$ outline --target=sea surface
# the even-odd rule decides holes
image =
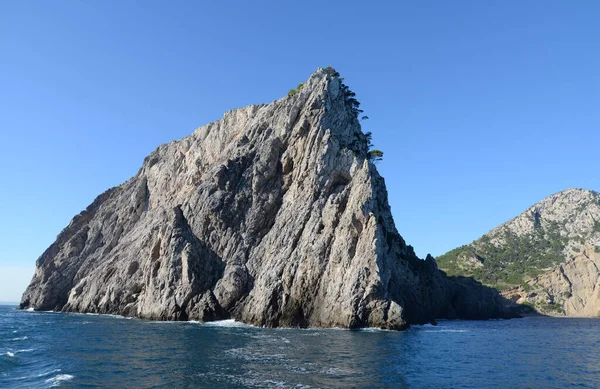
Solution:
[[[352,331],[337,329],[266,329],[250,327],[229,320],[210,324],[155,322],[111,316],[17,311],[14,306],[0,306],[0,388],[209,388],[600,388],[600,319],[560,319],[539,317],[501,321],[441,321],[438,326],[416,326],[405,332],[373,330]]]

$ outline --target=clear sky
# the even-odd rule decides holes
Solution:
[[[162,143],[186,136],[199,126],[220,118],[224,111],[253,103],[265,103],[279,98],[321,66],[333,66],[343,75],[369,117],[363,129],[373,132],[375,145],[386,153],[378,168],[386,180],[397,229],[420,255],[438,255],[473,240],[547,196],[570,187],[600,190],[600,22],[599,1],[411,1],[266,1],[212,2],[178,1],[63,1],[1,1],[0,11],[0,301],[17,301],[33,273],[35,260],[77,213],[107,188],[118,185],[136,173],[146,155]]]

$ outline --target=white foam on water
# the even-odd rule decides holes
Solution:
[[[203,323],[204,326],[217,327],[231,327],[250,328],[254,328],[254,326],[250,325],[240,322],[236,321],[233,319],[229,319],[225,320],[221,320],[208,322]]]
[[[443,332],[458,333],[469,332],[469,330],[450,329],[441,329],[437,330],[425,330],[420,332]]]
[[[214,372],[209,372],[205,373],[198,373],[194,376],[203,377],[209,377],[218,381],[218,382],[229,381],[232,383],[244,386],[245,387],[266,387],[263,385],[259,385],[264,382],[260,382],[255,378],[250,378],[242,377],[237,375],[220,373]],[[218,387],[226,387],[228,386],[222,385]]]
[[[287,365],[285,366],[286,370],[296,373],[300,373],[305,374],[303,373],[308,373],[308,371],[305,367],[292,365]]]
[[[15,330],[13,331],[11,332],[13,333],[17,333],[19,331]]]
[[[363,328],[360,328],[355,331],[369,333],[388,332],[396,332],[398,331],[387,329],[385,329],[373,327],[367,327]]]
[[[287,382],[283,381],[266,380],[263,382],[270,385],[274,385],[275,388],[284,388],[286,387],[285,384]]]
[[[261,362],[263,363],[271,361],[281,361],[285,359],[285,354],[264,354],[260,352],[255,352],[248,348],[236,348],[234,349],[229,349],[224,351],[224,353],[233,357],[247,361],[257,362]]]
[[[16,353],[20,353],[31,352],[35,350],[36,349],[23,349],[21,350],[17,350]]]
[[[9,357],[15,357],[15,354],[11,352],[6,352],[5,356],[6,355]]]
[[[60,369],[55,369],[50,371],[42,373],[41,373],[35,376],[36,378],[40,378],[46,376],[56,373],[60,372],[62,370]],[[31,378],[29,377],[22,377],[25,378]]]
[[[29,338],[26,336],[22,337],[20,337],[11,339],[11,341],[19,341],[26,340]]]
[[[121,315],[111,314],[102,314],[102,316],[105,316],[113,318],[122,319],[131,319],[131,317],[126,317]]]
[[[352,371],[337,367],[329,367],[331,368],[321,370],[320,373],[330,375],[346,374],[353,373]]]
[[[65,381],[69,381],[73,379],[74,377],[73,375],[65,374],[60,374],[56,376],[49,379],[45,380],[46,383],[50,383],[51,387],[55,387],[59,386],[61,382]]]
[[[259,339],[257,340],[265,341],[271,343],[281,343],[288,344],[292,342],[288,339],[288,338],[280,336],[274,336],[272,332],[269,332],[269,334],[264,333],[260,332],[254,332],[256,333],[251,333],[249,336],[254,339]]]
[[[34,308],[32,307],[27,308],[25,311],[32,312],[34,312]]]
[[[15,378],[15,380],[23,380],[33,378],[39,378],[47,376],[52,374],[57,373],[61,371],[61,369],[55,369],[53,370],[41,373],[36,375],[30,376],[24,376]]]
[[[87,312],[68,312],[69,315],[82,315],[93,316],[110,317],[120,319],[133,319],[133,317],[127,317],[122,315],[112,314],[106,314]],[[56,312],[59,313],[63,313],[61,312]]]

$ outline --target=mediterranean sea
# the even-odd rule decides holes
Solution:
[[[352,331],[337,329],[271,329],[255,328],[231,321],[210,323],[145,321],[112,316],[18,311],[15,306],[0,306],[0,388],[271,388],[600,388],[600,319],[570,319],[538,317],[495,321],[440,321],[438,326],[415,326],[404,332],[373,330]]]

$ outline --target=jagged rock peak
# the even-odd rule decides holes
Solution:
[[[285,97],[267,105],[253,105],[225,113],[222,119],[199,128],[186,138],[160,146],[146,158],[139,172],[125,183],[102,194],[65,229],[38,260],[34,278],[22,297],[21,308],[119,314],[161,320],[213,320],[231,317],[258,326],[315,326],[404,328],[411,323],[426,323],[437,317],[496,317],[506,315],[496,293],[465,281],[453,284],[438,271],[434,259],[420,260],[398,234],[391,215],[384,181],[367,157],[368,143],[357,118],[357,101],[332,68],[318,69],[302,86]],[[477,293],[467,297],[475,303],[465,306],[465,296],[473,289]]]
[[[533,233],[536,227],[552,223],[564,223],[564,233],[571,235],[591,232],[594,227],[594,217],[600,215],[600,193],[591,190],[571,188],[552,195],[530,207],[520,215],[506,223],[492,230],[489,234],[494,235],[507,228],[516,235],[520,235]]]

